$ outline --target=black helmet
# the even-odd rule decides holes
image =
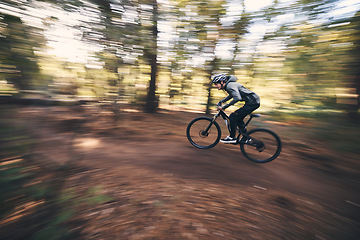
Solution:
[[[223,81],[225,82],[227,78],[226,74],[217,74],[219,75],[215,75],[212,80],[212,83],[218,83],[222,81]]]

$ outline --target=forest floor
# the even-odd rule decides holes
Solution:
[[[359,155],[335,151],[325,143],[312,136],[312,131],[318,127],[314,122],[305,120],[288,122],[277,122],[265,116],[253,120],[253,127],[260,126],[270,128],[279,134],[283,142],[283,149],[279,157],[270,163],[258,164],[247,160],[241,153],[239,146],[220,144],[210,150],[201,150],[194,147],[187,140],[185,131],[188,123],[194,118],[202,114],[196,113],[163,110],[158,113],[150,114],[123,109],[117,124],[104,115],[99,118],[84,117],[83,113],[71,111],[66,107],[47,108],[35,107],[25,107],[16,115],[16,121],[26,125],[32,135],[39,140],[35,151],[50,161],[60,165],[73,160],[83,169],[75,173],[66,181],[67,188],[80,194],[87,189],[93,189],[98,194],[105,196],[110,200],[95,205],[79,207],[75,220],[81,221],[81,236],[86,239],[274,239],[359,239],[360,233]]]

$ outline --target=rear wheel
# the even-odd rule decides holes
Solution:
[[[240,148],[245,157],[252,161],[259,163],[264,163],[269,162],[273,160],[278,157],[281,151],[282,146],[281,141],[278,135],[272,131],[268,129],[257,128],[247,132],[246,136],[243,137],[240,142]]]
[[[190,143],[194,146],[201,149],[208,149],[213,147],[218,144],[219,141],[221,137],[221,130],[219,124],[216,122],[212,120],[214,119],[207,117],[198,117],[191,121],[188,126],[186,131],[187,137]]]

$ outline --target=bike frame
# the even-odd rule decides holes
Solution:
[[[238,133],[236,145],[240,143],[240,136],[241,134],[246,137],[248,137],[248,136],[244,131],[254,116],[255,117],[260,117],[260,114],[251,114],[250,113],[249,118],[244,125],[242,129],[241,130],[238,126],[237,128],[239,133]],[[222,117],[227,127],[230,134],[230,121],[229,117],[223,110],[219,110],[217,114],[215,114],[213,118],[212,123],[220,116]],[[212,124],[211,123],[205,131],[205,132],[209,132],[208,131]]]

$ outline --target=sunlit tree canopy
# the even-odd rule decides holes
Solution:
[[[252,1],[215,0],[211,1],[179,1],[175,0],[133,1],[90,0],[84,1],[9,1],[0,2],[1,36],[1,91],[5,94],[28,90],[42,91],[58,99],[58,92],[67,93],[74,97],[100,98],[146,106],[152,109],[172,105],[184,108],[209,111],[218,97],[209,83],[209,78],[216,73],[227,73],[236,75],[241,82],[259,93],[263,98],[262,110],[286,109],[299,110],[324,109],[357,112],[359,103],[358,68],[358,15],[359,3],[348,0],[296,1],[261,1],[256,4]]]

